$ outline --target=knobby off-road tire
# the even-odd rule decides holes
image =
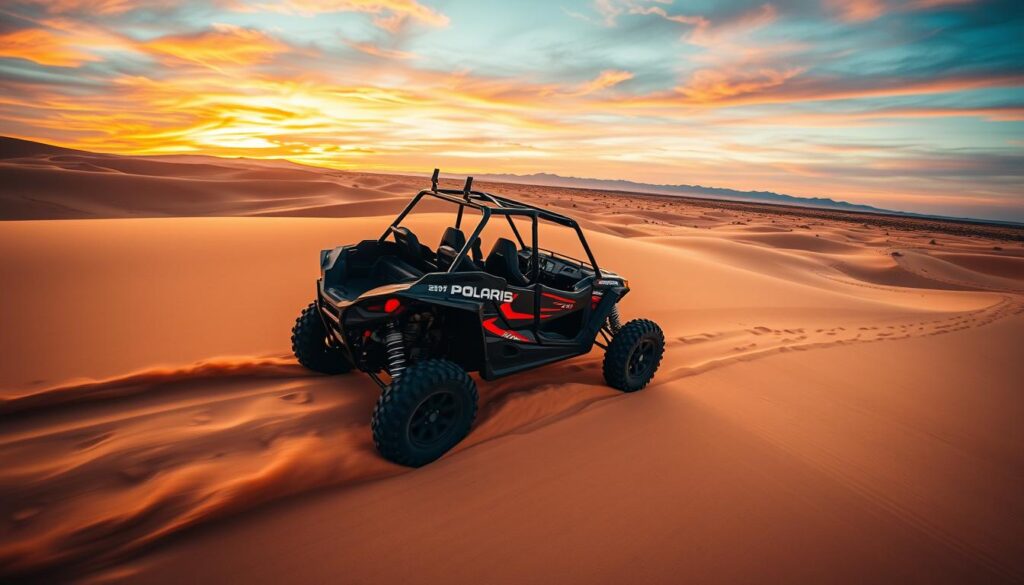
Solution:
[[[603,363],[603,374],[608,385],[624,392],[633,392],[644,388],[652,379],[660,364],[664,351],[664,334],[658,325],[652,321],[644,319],[637,319],[626,323],[613,338],[606,351]]]
[[[399,379],[383,391],[375,407],[371,424],[375,445],[383,457],[401,465],[419,467],[436,460],[462,440],[469,432],[477,411],[478,393],[475,383],[461,367],[449,361],[437,359],[418,362],[404,370]]]
[[[311,370],[326,374],[342,374],[351,370],[352,366],[341,350],[337,348],[328,346],[327,341],[328,334],[314,302],[307,306],[297,319],[292,331],[291,341],[293,353],[300,364]]]

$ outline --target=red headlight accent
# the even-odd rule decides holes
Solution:
[[[399,309],[401,305],[400,301],[396,298],[390,298],[385,302],[384,309],[386,313],[391,313]]]

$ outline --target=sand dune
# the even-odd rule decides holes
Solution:
[[[1001,374],[1022,375],[1011,347],[983,350],[982,338],[1019,334],[1020,317],[1001,326],[896,342],[842,346],[738,363],[658,384],[638,397],[611,396],[560,420],[466,450],[423,470],[295,501],[203,533],[122,568],[124,579],[144,583],[229,579],[276,581],[301,578],[313,581],[521,583],[539,575],[544,581],[598,583],[759,582],[765,579],[806,583],[923,582],[934,583],[1013,582],[1021,576],[1020,518],[1007,513],[1019,500],[1020,460],[1014,415],[1001,408],[1016,392],[1002,383],[978,401],[972,368],[1002,366]],[[855,364],[872,364],[874,386],[866,387],[849,372]],[[948,346],[962,344],[953,359],[933,363],[934,356],[949,357]],[[273,560],[252,559],[252,550],[265,551]],[[950,404],[974,404],[966,414]]]
[[[318,169],[285,162],[277,163],[249,160],[229,160],[198,156],[130,157],[81,152],[0,138],[0,176],[5,186],[0,196],[0,219],[72,219],[91,218],[271,215],[320,215],[341,211],[338,206],[355,205],[359,216],[393,213],[403,205],[407,191],[421,188],[421,182],[401,177],[391,178],[383,190],[373,187],[374,179],[358,181],[363,175]]]
[[[654,385],[638,395],[622,396],[601,383],[599,353],[481,385],[481,411],[471,437],[438,463],[414,472],[382,461],[372,448],[368,420],[378,389],[363,376],[321,377],[302,370],[287,356],[288,330],[298,310],[311,299],[319,249],[379,235],[388,218],[422,182],[416,179],[320,170],[294,165],[188,157],[128,158],[7,146],[0,175],[15,178],[0,196],[0,222],[0,280],[3,284],[0,390],[0,577],[60,580],[72,576],[131,582],[231,581],[462,582],[724,582],[774,580],[786,582],[1007,581],[1024,578],[1020,515],[1024,438],[1016,429],[1024,320],[1024,252],[1019,233],[1001,227],[981,235],[919,223],[895,225],[790,211],[522,186],[513,193],[580,217],[600,262],[627,275],[633,287],[622,313],[656,319],[667,332],[667,355]],[[422,218],[425,232],[440,231],[451,218],[436,212]],[[563,233],[545,244],[570,245]]]

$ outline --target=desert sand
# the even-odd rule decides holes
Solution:
[[[1024,579],[1024,396],[1024,247],[1021,229],[731,203],[513,185],[484,185],[580,218],[600,263],[627,276],[633,289],[623,302],[623,316],[656,319],[667,333],[666,357],[652,385],[638,394],[620,395],[601,380],[599,352],[480,386],[481,409],[473,431],[455,450],[428,467],[412,471],[386,462],[373,449],[368,422],[378,388],[363,375],[324,377],[301,370],[288,353],[288,332],[297,313],[313,296],[318,250],[379,235],[389,218],[426,179],[324,170],[285,163],[191,157],[116,157],[8,141],[0,145],[0,216],[0,307],[0,580],[81,580],[94,582],[617,583],[1015,582]],[[439,230],[450,216],[431,212],[423,221]]]

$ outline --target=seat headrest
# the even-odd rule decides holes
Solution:
[[[395,240],[404,250],[408,257],[414,261],[422,259],[423,253],[417,236],[406,227],[399,227],[395,229]]]
[[[485,269],[495,275],[505,278],[509,284],[517,286],[524,286],[528,285],[528,280],[522,273],[519,266],[518,248],[515,243],[505,238],[498,238],[494,243],[485,263]]]
[[[500,256],[513,257],[517,256],[518,252],[518,248],[515,243],[508,239],[504,238],[498,238],[494,243],[488,256],[496,255]]]
[[[448,246],[457,250],[461,250],[465,246],[466,238],[463,232],[457,228],[453,227],[448,227],[445,230],[440,243],[441,246]]]
[[[412,239],[416,239],[418,242],[418,239],[412,231],[406,227],[395,227],[396,236],[406,240]]]

